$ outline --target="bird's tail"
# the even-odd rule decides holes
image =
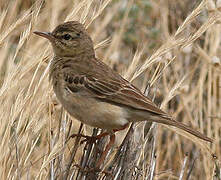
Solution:
[[[214,140],[206,136],[198,131],[193,129],[182,123],[178,121],[174,120],[170,117],[163,117],[161,118],[154,118],[154,120],[152,119],[153,122],[155,122],[167,125],[176,127],[185,131],[201,139],[212,143],[213,141]]]

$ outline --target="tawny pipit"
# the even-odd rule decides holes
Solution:
[[[33,32],[36,34],[48,39],[52,45],[54,52],[54,57],[51,63],[50,68],[49,77],[52,82],[54,91],[58,99],[63,106],[69,113],[72,116],[84,123],[94,127],[98,127],[107,130],[112,136],[112,141],[114,141],[114,132],[119,129],[123,129],[129,122],[149,121],[174,126],[188,132],[193,135],[201,139],[212,142],[212,140],[199,132],[177,121],[156,106],[148,97],[144,96],[142,92],[101,61],[96,58],[92,40],[81,23],[75,21],[71,21],[58,26],[51,32]]]

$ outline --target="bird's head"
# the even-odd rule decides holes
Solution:
[[[66,22],[62,24],[57,26],[52,32],[45,32],[35,31],[34,33],[47,39],[51,42],[55,55],[62,57],[72,57],[80,54],[84,54],[90,56],[94,56],[94,50],[93,43],[89,35],[82,24],[76,21],[69,21],[71,22]]]

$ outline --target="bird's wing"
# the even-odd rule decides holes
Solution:
[[[112,80],[107,81],[84,75],[76,76],[69,76],[65,78],[66,84],[66,88],[72,93],[78,93],[83,96],[90,98],[95,98],[101,101],[109,102],[110,103],[121,106],[125,106],[136,109],[147,111],[156,115],[163,118],[151,120],[160,123],[177,127],[204,140],[211,142],[213,141],[212,139],[207,137],[201,133],[192,129],[186,125],[174,120],[168,115],[155,105],[150,99],[146,97],[137,89],[131,84],[125,80],[117,78],[116,80],[110,79]]]
[[[125,106],[132,108],[149,111],[149,112],[160,115],[166,115],[166,113],[164,112],[153,103],[150,99],[145,96],[135,87],[131,84],[125,80],[119,79],[113,79],[106,81],[102,79],[98,79],[94,77],[83,75],[79,75],[75,76],[67,75],[65,79],[67,83],[67,88],[73,93],[80,93],[84,96],[88,96],[90,97],[97,98],[98,100],[107,102],[118,105]]]

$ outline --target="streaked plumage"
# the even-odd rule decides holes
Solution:
[[[37,34],[50,40],[55,54],[50,67],[50,79],[52,82],[54,91],[58,99],[67,111],[74,117],[86,124],[104,129],[111,132],[115,129],[120,129],[130,122],[147,121],[156,122],[177,127],[207,141],[212,142],[212,140],[199,132],[179,122],[174,120],[166,113],[159,108],[147,97],[142,94],[142,92],[101,61],[96,59],[92,40],[84,28],[83,25],[76,21],[72,21],[59,25],[52,33],[34,32]]]

